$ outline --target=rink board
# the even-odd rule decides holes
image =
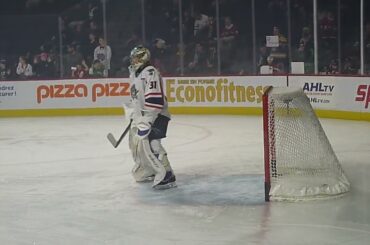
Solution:
[[[163,78],[164,86],[164,91],[168,100],[171,114],[222,114],[245,115],[260,115],[262,111],[262,93],[269,86],[276,86],[283,87],[288,86],[301,87],[310,99],[312,105],[319,117],[360,120],[370,121],[370,77],[314,76],[217,76],[215,77],[167,77]],[[109,115],[119,115],[123,113],[122,104],[130,101],[130,81],[126,78],[109,79],[60,80],[46,81],[6,81],[0,82],[0,117],[51,116]]]

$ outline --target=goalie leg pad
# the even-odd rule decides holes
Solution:
[[[153,140],[150,143],[148,137],[143,138],[136,136],[137,129],[133,129],[130,134],[129,142],[133,157],[136,163],[132,171],[134,177],[137,182],[150,181],[154,175],[153,188],[158,189],[165,189],[177,186],[175,182],[176,179],[167,157],[167,154],[161,143],[159,139]]]
[[[154,180],[153,185],[154,186],[158,184],[165,178],[166,174],[166,170],[162,163],[153,152],[150,145],[148,138],[140,139],[143,151],[143,157],[144,155],[146,159],[145,159],[152,167],[156,173]]]
[[[131,151],[135,164],[131,172],[134,178],[137,182],[144,182],[151,181],[153,180],[156,173],[155,171],[143,155],[143,149],[140,138],[133,136],[136,134],[136,130],[137,129],[133,128],[130,130],[129,141],[129,147]]]
[[[158,190],[171,188],[176,187],[176,178],[169,161],[167,156],[167,152],[166,151],[162,145],[160,139],[156,139],[151,141],[150,140],[150,144],[152,151],[157,158],[162,164],[166,172],[165,176],[164,177],[159,183],[155,183],[153,184],[153,188]]]
[[[147,167],[140,163],[136,163],[132,170],[132,174],[136,182],[148,182],[153,181],[155,176],[155,172],[151,167]]]
[[[170,165],[169,161],[167,157],[167,153],[163,146],[162,147],[161,141],[160,139],[156,139],[149,142],[152,150],[154,154],[162,164],[166,171],[173,171]]]

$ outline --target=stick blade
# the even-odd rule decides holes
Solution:
[[[115,148],[117,148],[118,144],[117,145],[117,141],[112,134],[113,133],[108,133],[107,136],[107,138],[113,146]]]

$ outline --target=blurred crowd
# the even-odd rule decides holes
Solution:
[[[215,75],[219,69],[224,75],[242,75],[259,73],[262,67],[267,66],[272,68],[272,73],[283,74],[290,72],[289,61],[304,62],[305,73],[314,73],[313,8],[311,0],[290,0],[290,37],[288,32],[286,0],[264,0],[256,1],[256,40],[253,40],[251,9],[251,2],[240,0],[219,0],[220,20],[216,21],[216,12],[217,8],[215,0],[183,0],[181,16],[182,42],[180,42],[179,8],[177,0],[145,0],[145,15],[142,16],[140,1],[128,1],[106,0],[107,12],[107,28],[105,33],[103,27],[103,6],[101,0],[76,0],[60,13],[56,13],[59,17],[59,22],[54,35],[44,37],[44,41],[26,52],[16,54],[4,52],[0,53],[0,80],[29,79],[124,77],[128,76],[129,52],[135,45],[142,44],[150,48],[153,64],[165,75]],[[319,73],[323,74],[358,74],[360,67],[360,53],[359,28],[352,28],[358,26],[359,16],[352,10],[358,6],[353,1],[342,1],[340,17],[336,5],[331,1],[319,1],[318,20]],[[41,9],[47,2],[50,8],[59,1],[54,0],[24,0],[23,8],[27,14],[42,14]],[[364,38],[366,71],[370,72],[370,21],[365,21]],[[142,20],[146,23],[144,33],[141,24]],[[338,30],[338,21],[341,21],[341,31]]]
[[[110,68],[110,60],[112,56],[112,50],[105,40],[102,27],[102,9],[100,0],[77,2],[64,12],[60,14],[59,21],[59,27],[55,26],[56,35],[51,36],[45,36],[45,41],[41,43],[37,49],[30,50],[22,54],[14,55],[13,53],[9,55],[0,54],[0,80],[15,79],[25,80],[36,79],[71,78],[108,77]],[[45,1],[29,1],[24,1],[24,8],[25,14],[31,14],[40,10],[36,6],[44,6]],[[59,50],[62,44],[62,56]],[[61,33],[61,40],[57,36]],[[46,1],[50,4],[55,1]]]

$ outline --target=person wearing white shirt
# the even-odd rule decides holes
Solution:
[[[107,77],[108,77],[108,73],[110,68],[110,62],[112,54],[112,52],[110,46],[107,45],[105,39],[100,37],[99,40],[99,46],[95,48],[94,53],[94,60],[99,60],[105,67],[104,72],[104,76]]]
[[[24,79],[26,79],[32,76],[33,74],[32,67],[27,61],[25,57],[21,56],[19,58],[19,62],[17,67],[16,72],[18,76]]]

